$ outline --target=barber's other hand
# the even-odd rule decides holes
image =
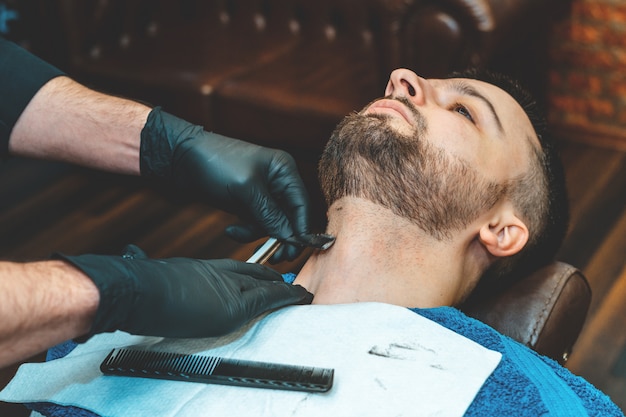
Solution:
[[[227,229],[227,234],[240,241],[249,242],[266,235],[284,239],[309,233],[309,202],[307,193],[293,158],[287,152],[258,146],[250,143],[207,132],[200,126],[196,126],[163,111],[159,107],[152,109],[141,135],[141,175],[172,178],[178,186],[198,191],[212,205],[240,216],[248,224],[240,226],[232,226]],[[300,248],[284,244],[273,257],[273,261],[292,260],[301,252]]]
[[[280,274],[264,266],[225,259],[219,260],[201,260],[184,258],[150,259],[136,246],[128,245],[122,256],[94,255],[66,256],[54,255],[72,264],[92,279],[100,293],[100,302],[89,335],[122,330],[133,334],[182,338],[219,336],[233,331],[261,313],[277,308],[293,304],[309,304],[313,296],[300,286],[284,283]]]

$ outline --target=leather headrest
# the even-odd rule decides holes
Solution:
[[[591,300],[591,290],[585,277],[577,268],[562,262],[553,262],[521,280],[502,292],[489,297],[473,300],[463,307],[464,313],[489,325],[504,334],[530,347],[539,353],[552,358],[563,364],[567,359],[584,323]]]

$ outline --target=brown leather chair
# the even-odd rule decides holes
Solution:
[[[489,325],[502,333],[563,364],[565,363],[583,326],[591,300],[591,289],[583,273],[571,265],[561,262],[554,262],[543,267],[499,294],[485,298],[478,297],[469,304],[463,307],[465,313]]]

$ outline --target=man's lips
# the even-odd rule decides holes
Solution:
[[[383,113],[395,115],[399,115],[408,123],[412,125],[415,121],[410,111],[404,104],[397,100],[389,99],[381,99],[371,104],[363,113],[365,114],[378,113]]]

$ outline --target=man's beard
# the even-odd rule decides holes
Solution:
[[[427,128],[425,121],[413,106],[403,101],[412,110],[418,124],[411,135],[400,134],[390,126],[389,116],[377,114],[352,114],[345,117],[332,134],[319,163],[319,175],[321,187],[329,206],[342,197],[349,196],[363,198],[386,207],[397,215],[410,220],[437,240],[450,239],[455,231],[462,229],[495,204],[504,192],[504,186],[487,180],[460,158],[432,145],[424,139]]]

